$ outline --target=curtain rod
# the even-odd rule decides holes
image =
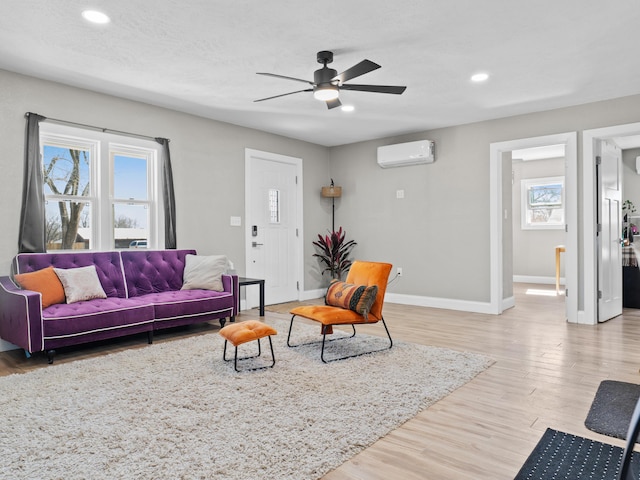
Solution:
[[[151,140],[156,141],[156,137],[140,134],[129,132],[122,131],[80,123],[64,120],[46,117],[44,116],[44,121],[61,124],[86,128],[101,131],[104,133],[111,133],[128,136]],[[40,115],[32,112],[25,112],[25,118],[32,114]],[[169,138],[165,140],[170,141]]]

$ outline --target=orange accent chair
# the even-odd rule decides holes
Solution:
[[[355,324],[370,324],[382,322],[390,342],[389,349],[393,346],[393,342],[382,314],[384,299],[388,280],[392,267],[389,263],[354,261],[350,269],[345,282],[349,284],[368,287],[377,286],[377,294],[368,314],[364,315],[350,309],[328,305],[317,305],[296,307],[290,311],[292,316],[287,341],[288,347],[295,347],[303,345],[292,345],[290,341],[294,320],[298,316],[321,323],[322,344],[321,359],[324,363],[362,355],[374,352],[369,351],[328,360],[324,359],[324,354],[327,334],[333,334],[333,325],[351,325],[353,329],[353,334],[347,338],[353,338],[356,334]]]

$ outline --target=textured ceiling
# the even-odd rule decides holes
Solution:
[[[246,1],[242,0],[80,0],[0,0],[0,68],[124,97],[329,146],[568,106],[640,93],[640,66],[637,49],[640,44],[640,3],[636,0],[437,0],[360,0],[311,2],[299,0]],[[329,109],[306,92],[254,104],[255,99],[306,88],[303,83],[255,75],[259,71],[312,80],[318,50],[332,50],[336,55],[331,66],[340,72],[366,58],[380,64],[382,68],[350,82],[408,86],[402,96],[348,91],[341,92],[342,103],[355,105],[352,113]],[[89,24],[79,14],[87,7],[101,10],[111,17],[111,23],[102,27]],[[486,71],[492,76],[485,84],[471,84],[469,76],[478,71]]]

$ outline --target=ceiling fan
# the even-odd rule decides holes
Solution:
[[[269,73],[257,72],[258,75],[262,75],[293,80],[306,83],[313,87],[305,89],[260,99],[253,101],[258,102],[303,92],[313,92],[314,97],[319,100],[325,101],[329,109],[341,106],[339,95],[339,90],[346,90],[393,94],[402,94],[407,86],[364,85],[360,84],[349,84],[343,83],[382,67],[379,65],[366,59],[339,74],[335,69],[328,68],[327,64],[332,63],[334,54],[330,51],[319,51],[317,55],[317,62],[324,66],[314,72],[314,81],[310,81],[293,77]]]

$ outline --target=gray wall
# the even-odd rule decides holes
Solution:
[[[513,260],[513,274],[520,276],[555,277],[555,246],[564,244],[566,236],[564,229],[540,230],[522,230],[521,225],[521,179],[540,178],[565,175],[565,159],[561,158],[530,161],[515,160],[512,166],[514,180],[512,201],[513,209],[513,243],[514,247]],[[561,276],[564,276],[564,263],[561,257]]]
[[[55,118],[152,136],[167,137],[170,141],[177,207],[177,236],[179,248],[194,248],[203,254],[227,254],[240,274],[245,272],[244,227],[229,226],[231,216],[244,217],[244,177],[245,147],[302,158],[304,185],[304,246],[305,272],[312,272],[312,241],[316,233],[330,226],[330,212],[318,201],[321,185],[328,183],[328,151],[325,147],[127,100],[0,70],[0,128],[2,143],[0,166],[2,185],[0,192],[0,220],[2,227],[0,238],[0,275],[9,273],[11,259],[17,252],[24,158],[25,112],[29,111]],[[304,280],[306,290],[320,288],[318,280],[307,273]]]
[[[343,189],[343,197],[336,202],[336,226],[345,226],[349,238],[359,242],[354,252],[356,258],[388,261],[404,269],[404,276],[389,287],[391,293],[476,302],[490,302],[489,263],[489,144],[495,142],[630,123],[640,121],[640,95],[568,108],[439,129],[328,148],[148,105],[6,72],[0,71],[0,127],[3,143],[2,158],[3,187],[0,194],[0,208],[3,233],[0,237],[0,272],[6,273],[17,248],[23,168],[24,112],[33,111],[46,116],[171,139],[177,205],[178,247],[196,247],[202,254],[227,252],[240,273],[244,272],[244,228],[229,227],[229,216],[244,216],[244,147],[304,158],[304,200],[305,290],[314,290],[324,285],[325,279],[319,276],[311,241],[330,227],[331,204],[320,197],[320,189],[332,176]],[[432,164],[383,170],[376,165],[377,146],[427,138],[436,142],[436,162]],[[404,189],[405,199],[396,199],[396,192]],[[582,198],[582,188],[579,181],[578,199]],[[579,161],[579,179],[583,173]]]
[[[342,202],[338,214],[339,222],[359,244],[356,254],[362,258],[384,260],[404,268],[403,277],[390,286],[389,292],[431,297],[483,302],[490,302],[489,147],[491,143],[631,123],[640,121],[640,95],[616,99],[572,107],[380,139],[332,148],[330,152],[331,174],[344,188]],[[436,142],[437,160],[432,164],[382,170],[376,163],[377,146],[430,138]],[[395,198],[396,189],[405,189],[405,198],[399,201]],[[583,198],[582,184],[578,181],[578,200]],[[578,304],[583,305],[585,295],[579,291]],[[582,162],[578,161],[578,177],[582,178]],[[582,219],[582,205],[578,204],[578,216]],[[578,158],[582,155],[579,135]],[[584,254],[580,239],[579,256]],[[584,228],[580,219],[578,227],[580,232]],[[579,276],[584,275],[580,265]]]

